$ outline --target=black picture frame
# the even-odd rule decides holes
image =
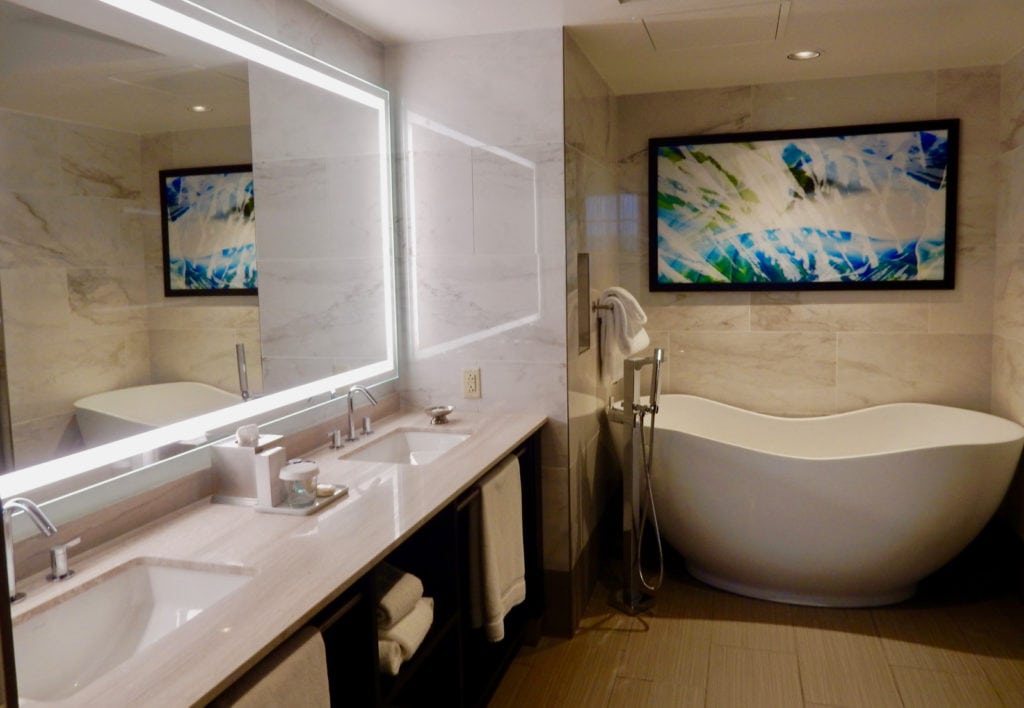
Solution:
[[[163,250],[164,291],[167,296],[258,295],[255,243],[255,201],[252,164],[236,164],[160,170],[159,177]]]
[[[651,291],[727,291],[887,289],[954,289],[959,141],[958,118],[891,123],[649,139],[649,286]]]

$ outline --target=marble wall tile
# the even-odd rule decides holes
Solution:
[[[996,229],[998,221],[996,213],[1000,193],[996,180],[999,171],[999,161],[988,156],[978,157],[963,151],[959,161],[959,179],[957,209],[957,239],[958,247],[980,247],[992,246],[996,239]]]
[[[606,164],[613,164],[617,157],[614,149],[616,128],[615,100],[608,87],[567,31],[564,35],[564,60],[565,142],[567,147],[579,150]]]
[[[28,340],[7,349],[8,368],[17,374],[9,378],[12,421],[21,421],[69,412],[75,400],[90,394],[147,382],[134,378],[138,370],[127,357],[127,342],[125,337],[102,334],[91,336],[64,335],[44,342]],[[69,365],[69,352],[74,354],[74,363]]]
[[[572,566],[571,555],[571,545],[569,483],[568,468],[545,466],[542,469],[542,521],[543,543],[543,564],[545,569],[563,572],[569,572]]]
[[[991,246],[973,248],[968,246],[957,248],[956,279],[956,289],[935,291],[929,295],[928,314],[928,331],[934,333],[951,333],[989,335],[993,330],[993,284],[996,280],[996,250]]]
[[[1004,149],[1010,150],[1024,146],[1024,50],[1002,66],[1001,89],[1001,129],[1000,134]]]
[[[1024,313],[1020,305],[1024,298],[1024,254],[1020,246],[1000,248],[1000,269],[995,281],[994,332],[998,335],[1013,341],[1024,342]]]
[[[991,338],[967,334],[901,334],[839,333],[837,407],[841,412],[883,403],[904,401],[938,403],[985,411],[989,409],[992,348]]]
[[[269,260],[261,261],[260,304],[260,328],[264,357],[300,357],[333,358],[343,353],[347,356],[385,358],[383,329],[384,303],[381,274],[383,264],[379,258],[360,259],[349,257],[341,259],[315,259]]]
[[[323,60],[347,72],[377,85],[383,85],[384,46],[380,42],[309,3],[298,0],[277,0],[276,25],[275,38]]]
[[[998,334],[993,339],[993,364],[991,388],[992,413],[1020,422],[1024,420],[1024,340],[1011,338]]]
[[[44,462],[80,450],[83,444],[73,413],[62,413],[56,415],[37,418],[20,422],[12,425],[12,432],[15,454],[15,469]]]
[[[538,248],[537,167],[526,159],[521,162],[513,155],[478,147],[471,151],[473,210],[473,254],[505,254],[512,256],[537,253]]]
[[[94,334],[107,333],[146,332],[149,323],[145,284],[146,274],[144,267],[131,268],[67,269],[67,293],[70,309],[70,326],[73,332]]]
[[[915,72],[911,73],[793,82],[760,85],[753,87],[752,118],[748,127],[754,130],[769,130],[877,123],[936,118],[936,78],[934,72]]]
[[[809,415],[833,412],[836,383],[836,338],[832,334],[813,332],[720,332],[689,332],[678,336],[672,333],[669,354],[672,361],[669,382],[672,392],[691,393],[759,412],[784,415]]]
[[[135,135],[68,123],[64,123],[59,134],[63,190],[69,194],[120,199],[139,199],[141,192],[141,158],[139,138]]]
[[[936,72],[937,90],[937,118],[961,118],[960,144],[963,151],[977,158],[985,157],[990,163],[1001,151],[999,136],[1000,119],[999,102],[1001,71],[999,66],[986,66],[940,70]]]
[[[841,292],[797,293],[754,293],[751,297],[750,317],[752,330],[781,331],[820,331],[824,332],[853,331],[898,332],[927,331],[929,319],[928,295],[920,293],[891,292],[887,293]]]
[[[375,154],[379,150],[377,110],[258,65],[250,64],[249,73],[250,104],[253,117],[251,129],[254,162],[334,156]],[[296,112],[301,105],[302,122],[296,121]]]
[[[431,125],[423,125],[413,122],[407,116],[406,167],[407,173],[406,198],[411,210],[409,240],[417,254],[472,253],[474,240],[473,147],[455,136],[432,129]]]
[[[235,344],[241,339],[235,330],[208,329],[199,331],[193,330],[155,329],[150,332],[152,382],[196,381],[209,384],[227,391],[237,391],[239,386],[236,357]],[[250,346],[251,342],[246,342],[247,358],[253,356]],[[256,391],[255,382],[250,377],[250,386]]]
[[[426,115],[449,129],[468,135],[485,144],[506,145],[561,143],[563,138],[562,33],[558,28],[448,39],[391,47],[387,51],[387,85],[405,109]]]
[[[0,109],[0,145],[5,146],[0,152],[0,191],[50,191],[59,190],[61,183],[61,165],[58,139],[60,123]]]
[[[1024,198],[1020,198],[1024,191],[1024,146],[1006,152],[1001,155],[999,161],[999,183],[996,213],[996,243],[1000,245],[1024,243]]]

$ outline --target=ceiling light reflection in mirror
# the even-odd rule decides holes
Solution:
[[[408,165],[406,184],[410,237],[409,295],[412,354],[417,360],[434,357],[540,320],[541,284],[538,238],[538,192],[536,163],[501,147],[490,145],[413,111],[403,111],[404,147]],[[521,287],[524,282],[536,283],[534,288]]]
[[[103,465],[141,454],[158,446],[200,436],[207,431],[274,411],[358,381],[379,380],[393,375],[395,367],[395,324],[391,244],[392,210],[390,191],[391,176],[386,92],[363,82],[308,56],[289,50],[270,38],[250,32],[233,22],[207,12],[193,3],[176,3],[176,7],[204,17],[202,21],[193,16],[170,9],[171,0],[162,3],[99,1],[178,32],[189,33],[230,49],[243,58],[286,74],[365,108],[374,125],[364,133],[373,136],[376,182],[370,186],[378,218],[374,222],[380,245],[371,261],[378,284],[374,291],[380,303],[372,315],[381,317],[374,329],[380,332],[382,344],[373,351],[374,360],[366,355],[344,365],[348,370],[213,413],[18,471],[0,479],[2,496],[17,493]],[[92,2],[71,4],[70,11],[93,18],[98,5]],[[69,4],[41,0],[18,3],[33,6],[69,9]]]

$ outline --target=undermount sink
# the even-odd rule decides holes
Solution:
[[[136,559],[114,569],[79,589],[75,588],[17,621],[13,629],[19,697],[33,701],[53,701],[69,697],[160,638],[172,632],[250,580],[251,576],[234,567],[220,566],[193,567],[155,559]]]
[[[468,438],[469,434],[448,432],[398,430],[390,433],[350,454],[343,456],[342,459],[363,461],[418,465],[424,465],[432,462],[445,452]]]

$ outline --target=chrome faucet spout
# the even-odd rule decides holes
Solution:
[[[370,393],[368,389],[361,385],[354,385],[349,389],[347,402],[349,429],[347,441],[354,441],[358,439],[358,436],[355,423],[354,408],[354,393],[361,393],[367,398],[372,405],[378,405],[377,399]]]
[[[32,501],[23,497],[17,497],[7,500],[3,505],[3,529],[5,540],[5,545],[9,595],[12,602],[16,602],[24,598],[24,593],[17,593],[15,575],[13,529],[12,517],[15,509],[22,511],[34,522],[37,527],[45,536],[50,537],[57,533],[57,528],[41,509]]]

